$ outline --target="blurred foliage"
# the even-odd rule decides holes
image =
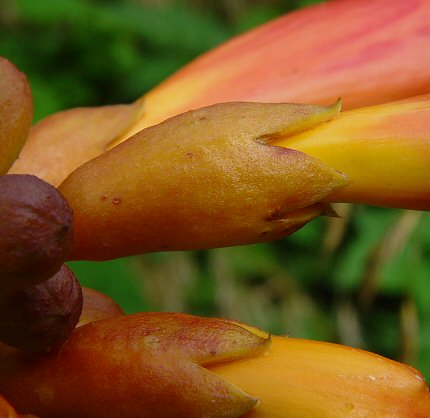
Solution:
[[[104,263],[70,263],[83,284],[102,290],[114,297],[128,313],[143,310],[178,311],[235,318],[281,334],[338,342],[367,349],[415,365],[430,378],[430,216],[424,213],[338,204],[336,208],[343,217],[316,220],[291,237],[275,243],[207,251],[152,254]],[[0,54],[9,58],[29,76],[35,99],[35,120],[63,108],[132,101],[190,60],[234,35],[298,7],[306,6],[316,1],[213,0],[209,1],[139,0],[116,1],[86,0],[7,0],[0,3]]]

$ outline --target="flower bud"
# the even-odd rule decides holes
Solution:
[[[224,103],[185,113],[145,130],[76,170],[59,188],[74,210],[74,241],[70,258],[100,260],[153,251],[200,249],[268,241],[289,235],[318,215],[331,212],[328,207],[319,203],[324,197],[348,183],[347,177],[302,152],[269,145],[273,138],[292,135],[320,124],[336,116],[339,111],[339,102],[328,108],[315,106],[283,104],[239,103]]]
[[[69,417],[78,418],[119,418],[128,417],[151,418],[238,418],[258,404],[257,400],[205,368],[209,364],[242,359],[257,355],[264,355],[270,345],[270,339],[267,334],[233,321],[196,317],[189,315],[173,313],[141,313],[93,322],[76,329],[59,352],[42,356],[30,357],[16,351],[4,353],[0,362],[0,389],[16,406],[18,410],[34,412],[45,418]]]
[[[70,269],[63,265],[60,270],[50,279],[40,284],[23,289],[0,292],[0,341],[24,351],[41,352],[54,350],[63,344],[78,322],[82,309],[82,292],[79,284]]]
[[[33,102],[29,84],[27,79],[13,64],[3,57],[0,57],[0,151],[0,175],[5,174],[16,159],[27,138],[31,125],[33,113]]]
[[[72,213],[69,205],[57,189],[34,176],[28,175],[6,175],[0,177],[0,289],[18,289],[37,284],[49,278],[59,270],[67,255],[71,241],[72,219]]]

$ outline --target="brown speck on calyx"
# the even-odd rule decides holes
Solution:
[[[274,209],[270,211],[270,212],[266,218],[267,221],[274,221],[281,220],[285,215],[285,211],[284,211],[280,208],[274,208]]]
[[[119,205],[121,203],[121,199],[118,197],[116,197],[112,199],[112,203],[115,205]]]
[[[108,195],[104,194],[101,196],[101,200],[103,201],[107,200],[107,196]]]
[[[186,155],[187,158],[192,158],[193,157],[193,153],[191,152],[187,152]]]

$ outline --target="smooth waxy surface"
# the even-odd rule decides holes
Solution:
[[[426,0],[343,0],[325,2],[293,12],[238,37],[203,55],[170,77],[145,96],[145,110],[136,124],[130,126],[122,140],[144,128],[153,125],[182,112],[221,102],[238,101],[286,102],[329,104],[342,97],[345,110],[427,93],[430,81],[430,3]]]
[[[55,188],[34,176],[28,175],[6,175],[0,177],[0,289],[17,289],[40,283],[49,278],[59,270],[69,250],[72,233],[72,213],[68,204],[61,194]]]
[[[0,389],[16,406],[20,413],[32,411],[45,418],[121,418],[128,417],[151,418],[238,418],[257,405],[257,400],[243,392],[238,388],[202,367],[218,362],[237,360],[263,354],[270,348],[270,340],[267,334],[232,321],[197,317],[183,314],[163,313],[143,313],[135,315],[123,316],[91,323],[76,329],[60,351],[51,355],[31,358],[16,351],[3,352],[0,364]]]
[[[227,417],[266,418],[427,418],[430,405],[430,392],[422,376],[413,368],[368,352],[334,344],[280,337],[269,337],[267,333],[249,326],[232,321],[195,317],[183,314],[163,313],[143,313],[90,323],[75,330],[65,346],[56,354],[33,358],[6,347],[0,347],[0,388],[16,405],[20,412],[32,410],[46,418],[122,418],[126,417],[175,418]]]
[[[4,58],[0,56],[0,175],[5,174],[18,156],[21,149],[24,144],[30,129],[33,113],[33,105],[31,91],[27,79],[14,65]]]
[[[21,350],[33,352],[41,352],[54,350],[60,347],[66,340],[77,324],[82,310],[82,292],[79,284],[70,269],[63,265],[61,269],[50,279],[35,286],[30,286],[20,290],[4,291],[0,294],[0,340],[5,343]]]
[[[335,117],[339,110],[339,103],[329,108],[313,106],[282,104],[229,103],[217,105],[186,113],[144,131],[75,171],[59,188],[74,210],[74,238],[71,258],[99,260],[152,251],[197,249],[235,245],[278,239],[293,232],[315,217],[327,211],[327,207],[317,202],[348,181],[343,175],[315,159],[297,151],[268,145],[272,138],[292,135]]]
[[[359,107],[426,93],[430,84],[430,8],[429,0],[344,0],[327,2],[293,12],[245,34],[237,37],[200,57],[169,78],[130,107],[124,106],[72,110],[49,117],[33,128],[28,142],[12,172],[35,174],[57,186],[75,168],[144,128],[158,123],[180,113],[219,102],[237,101],[288,102],[328,104],[342,96],[346,109]]]
[[[430,94],[400,101],[344,112],[336,119],[295,136],[273,141],[274,145],[288,147],[304,152],[319,159],[328,165],[346,174],[351,181],[347,188],[337,190],[326,199],[330,202],[349,202],[373,204],[390,207],[399,207],[424,210],[430,210]]]
[[[247,418],[428,418],[430,409],[430,392],[422,375],[416,370],[408,366],[368,352],[348,347],[321,342],[279,337],[272,337],[271,349],[266,355],[247,359],[240,362],[231,362],[210,366],[210,370],[234,383],[248,393],[260,399],[260,406],[245,416]]]
[[[76,108],[57,113],[44,119],[32,128],[28,139],[18,159],[11,168],[10,173],[34,174],[53,185],[57,187],[66,176],[82,164],[104,152],[130,125],[134,123],[139,114],[143,109],[139,100],[135,103],[130,105],[118,105],[93,108]]]

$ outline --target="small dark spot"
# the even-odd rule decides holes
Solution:
[[[213,357],[214,356],[217,354],[217,350],[213,349],[211,351],[210,349],[210,353]]]
[[[107,200],[107,196],[108,195],[104,194],[101,196],[101,200],[103,201]]]
[[[269,233],[271,231],[267,230],[262,231],[259,235],[261,237],[266,237]]]
[[[117,197],[116,197],[112,199],[112,203],[115,205],[119,205],[121,202],[121,198]]]
[[[206,120],[209,118],[205,116],[202,116],[198,118],[199,121]]]
[[[267,221],[273,221],[282,219],[284,215],[284,211],[280,208],[279,207],[277,208],[272,209],[268,216],[266,218]]]
[[[187,158],[192,158],[194,156],[192,152],[187,152],[186,155]]]

